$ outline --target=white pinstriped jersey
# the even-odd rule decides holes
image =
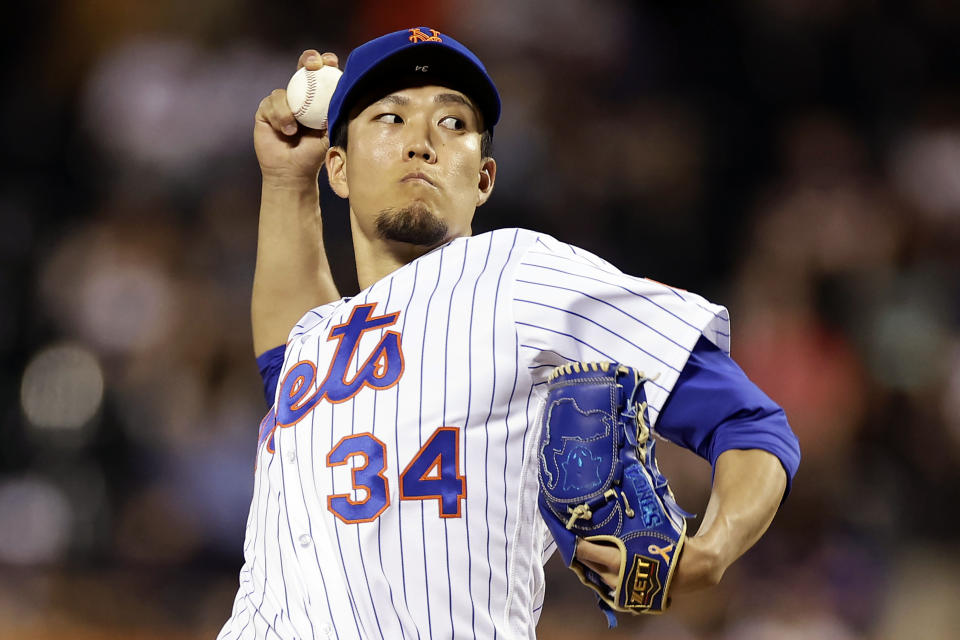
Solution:
[[[239,589],[232,613],[218,638],[533,638],[544,596],[543,564],[554,548],[538,513],[535,446],[538,410],[546,375],[553,366],[579,360],[620,360],[657,377],[646,390],[653,423],[701,333],[726,351],[729,347],[727,311],[693,294],[624,274],[594,255],[530,230],[504,229],[474,237],[457,239],[395,271],[357,295],[311,310],[290,333],[274,407],[262,424]]]

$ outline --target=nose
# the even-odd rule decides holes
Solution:
[[[408,159],[412,159],[416,157],[422,157],[426,161],[430,162],[432,158],[432,153],[427,149],[420,150],[412,148],[407,151]]]
[[[436,152],[430,140],[430,132],[426,127],[421,131],[419,130],[411,132],[412,134],[405,147],[405,155],[408,160],[419,159],[431,164],[436,162]],[[410,127],[411,130],[415,127]]]

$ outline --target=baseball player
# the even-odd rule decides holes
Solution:
[[[220,638],[533,638],[545,592],[543,564],[556,547],[537,509],[537,413],[549,373],[560,364],[599,359],[630,363],[651,378],[646,393],[654,432],[708,459],[714,467],[713,491],[699,532],[687,540],[674,579],[673,594],[717,584],[725,569],[763,534],[787,491],[800,459],[797,442],[780,409],[752,384],[730,358],[728,312],[694,294],[623,273],[595,255],[535,231],[507,228],[472,237],[470,220],[493,193],[498,168],[489,147],[500,112],[500,95],[479,58],[448,35],[422,26],[381,36],[353,50],[329,107],[330,137],[297,126],[281,89],[264,99],[256,115],[254,140],[263,178],[258,251],[252,303],[254,342],[270,408],[259,429],[253,492],[238,593]],[[348,199],[360,293],[344,299],[335,288],[324,250],[317,180],[324,163],[333,192]],[[612,585],[621,560],[604,545],[580,541],[575,555]],[[301,56],[300,66],[338,65],[336,56],[310,50]]]

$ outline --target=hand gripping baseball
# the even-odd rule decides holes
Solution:
[[[554,370],[549,379],[546,401],[542,414],[539,453],[540,511],[567,565],[597,594],[612,626],[616,623],[610,610],[633,613],[660,613],[669,605],[668,593],[686,535],[685,513],[679,508],[655,461],[654,441],[650,432],[644,390],[645,377],[628,366],[605,363],[574,363]],[[593,543],[611,545],[620,553],[619,571],[612,589],[593,563],[583,562],[576,550],[578,538]]]
[[[254,142],[256,153],[264,178],[272,178],[296,180],[316,180],[330,144],[326,131],[313,130],[298,124],[288,104],[285,89],[276,89],[261,101],[255,117]],[[330,52],[321,54],[312,49],[302,52],[296,69],[318,70],[325,65],[339,68],[337,56]]]

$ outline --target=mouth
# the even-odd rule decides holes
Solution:
[[[401,182],[408,183],[423,183],[435,188],[437,187],[432,180],[425,174],[421,172],[412,172],[405,175],[401,180]]]

